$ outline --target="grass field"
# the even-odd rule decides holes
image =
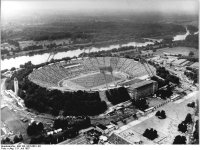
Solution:
[[[197,57],[198,57],[198,50],[194,48],[186,47],[174,47],[172,48],[165,48],[157,49],[157,52],[156,50],[155,54],[160,55],[165,55],[162,53],[168,53],[177,54],[181,54],[187,56],[188,56],[188,55],[190,51],[194,52],[194,56]]]
[[[26,123],[22,123],[24,122],[20,121],[20,116],[12,110],[11,110],[7,107],[3,107],[5,108],[1,109],[1,121],[6,124],[6,125],[9,129],[9,131],[13,131],[13,133],[18,133],[18,132],[22,133],[26,132],[26,127],[29,125]]]
[[[94,74],[89,75],[81,77],[80,77],[70,80],[70,81],[75,83],[76,84],[85,88],[88,89],[102,85],[106,84],[104,83],[109,83],[113,82],[113,78],[112,75],[108,74],[105,74],[105,78],[104,79],[104,75],[100,73],[96,73]],[[120,78],[114,77],[114,81],[120,80]],[[105,80],[106,78],[106,82]]]

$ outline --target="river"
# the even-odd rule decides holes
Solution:
[[[173,41],[185,40],[185,39],[190,33],[188,29],[186,27],[186,33],[181,35],[178,35],[174,36]]]
[[[36,54],[32,56],[20,56],[18,57],[1,60],[1,70],[7,69],[11,69],[12,67],[19,68],[20,65],[25,63],[29,61],[31,61],[34,65],[46,62],[48,57],[49,57],[49,53],[45,53],[43,54]],[[86,48],[85,51],[87,54],[90,50],[90,52],[105,51],[110,50],[114,48],[117,48],[129,46],[133,46],[140,47],[145,46],[149,44],[154,44],[154,42],[146,42],[142,43],[138,42],[128,42],[130,43],[122,44],[117,44],[99,48],[93,47],[89,50],[89,48]],[[66,57],[70,57],[79,56],[85,50],[76,49],[78,50],[74,50],[65,52],[58,52],[54,57],[54,59],[60,59]],[[186,31],[188,31],[183,35],[177,35],[174,37],[174,41],[180,40],[184,40],[186,37],[186,36],[190,34],[186,27]],[[159,38],[158,43],[160,40]]]
[[[38,54],[31,56],[21,56],[13,58],[1,60],[1,70],[8,69],[12,69],[10,68],[15,67],[17,68],[22,64],[26,63],[26,62],[30,61],[34,64],[38,64],[46,62],[49,56],[49,53],[45,53],[43,54]],[[93,47],[89,49],[90,48],[86,48],[85,51],[86,53],[90,52],[105,51],[110,50],[116,48],[124,47],[129,46],[135,46],[139,47],[148,45],[149,44],[155,44],[152,42],[147,42],[143,43],[135,42],[130,42],[128,43],[119,45],[119,44],[107,46],[108,47],[103,47],[99,48]],[[84,50],[77,49],[77,50],[68,51],[64,52],[57,52],[59,53],[55,54],[54,59],[60,59],[66,57],[72,57],[76,56],[76,57],[80,55]]]

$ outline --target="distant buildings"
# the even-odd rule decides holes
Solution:
[[[33,46],[43,46],[41,47],[45,48],[50,45],[53,44],[57,45],[55,46],[62,45],[67,45],[71,43],[71,40],[69,39],[59,39],[57,40],[53,40],[49,41],[51,40],[36,41],[31,40],[27,41],[19,41],[19,46],[21,50],[25,49],[26,47]]]
[[[172,63],[173,65],[178,66],[179,66],[183,63],[187,61],[186,59],[178,59],[173,62]]]
[[[140,57],[141,56],[146,57],[153,56],[153,50],[147,50],[145,51],[141,51]]]
[[[190,66],[190,67],[195,69],[199,69],[199,62],[197,62],[191,65]]]
[[[17,47],[8,43],[2,43],[1,46],[1,51],[12,51],[17,49]]]

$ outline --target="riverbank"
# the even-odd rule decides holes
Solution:
[[[134,39],[124,39],[119,41],[109,40],[111,41],[102,42],[90,43],[82,44],[78,44],[68,47],[70,46],[61,47],[54,49],[47,49],[40,51],[40,50],[36,52],[35,51],[31,51],[24,54],[20,54],[20,56],[13,55],[13,56],[2,59],[1,64],[1,70],[7,69],[11,69],[13,67],[18,68],[20,65],[30,61],[35,65],[46,62],[48,58],[52,52],[55,54],[53,58],[56,59],[61,59],[65,57],[78,57],[82,52],[88,53],[102,51],[108,51],[113,49],[117,49],[123,47],[127,47],[131,46],[136,47],[144,47],[151,44],[154,45],[154,44],[157,40],[156,39],[152,40],[151,38],[143,39],[136,39],[132,38]],[[183,35],[177,35],[174,37],[180,37],[181,39],[187,37],[184,35],[188,34],[188,31],[186,27],[187,32]],[[110,44],[112,43],[118,43],[116,44]],[[157,41],[162,40],[161,38]],[[134,41],[135,42],[130,42],[130,41]]]
[[[40,49],[25,51],[13,51],[13,54],[11,55],[1,55],[1,59],[3,60],[6,59],[15,58],[21,56],[32,56],[34,55],[48,53],[53,52],[57,53],[58,52],[64,52],[73,50],[86,48],[93,47],[99,48],[103,47],[107,47],[111,45],[122,44],[127,43],[131,41],[133,41],[141,43],[150,40],[142,39],[128,38],[130,39],[123,39],[119,41],[120,40],[114,40],[104,41],[92,43],[93,42],[78,44],[70,44],[65,46],[61,46],[54,48],[50,49],[48,48]]]
[[[15,54],[9,55],[2,55],[1,58],[2,60],[6,59],[17,58],[15,57],[26,56],[30,56],[42,54],[49,53],[54,52],[52,53],[64,52],[71,51],[79,49],[88,49],[92,47],[98,48],[101,49],[102,47],[106,49],[106,47],[110,47],[112,45],[127,45],[123,43],[126,43],[128,44],[133,42],[129,42],[131,41],[138,42],[139,45],[141,45],[140,43],[150,42],[152,40],[143,39],[138,39],[132,38],[128,39],[124,39],[119,41],[120,40],[114,40],[99,42],[91,43],[76,44],[72,44],[65,46],[61,46],[54,48],[50,49],[44,48],[46,49],[41,49],[25,51],[13,52]],[[152,42],[151,44],[153,44]]]
[[[111,45],[118,45],[122,46],[126,45],[126,44],[123,43],[133,43],[129,41],[133,41],[139,44],[137,45],[142,45],[139,43],[152,42],[151,44],[154,44],[157,40],[157,42],[161,42],[162,40],[163,39],[167,37],[174,37],[175,41],[181,39],[185,39],[185,38],[189,33],[189,31],[186,26],[186,33],[181,32],[175,33],[177,34],[172,33],[166,34],[168,35],[153,36],[140,38],[136,38],[132,36],[127,37],[129,38],[124,38],[116,40],[117,39],[113,40],[113,39],[105,41],[99,41],[84,43],[69,44],[69,45],[55,47],[50,49],[51,48],[38,49],[26,51],[14,51],[10,52],[7,54],[1,55],[1,60],[15,58],[21,56],[31,56],[41,54],[54,52],[54,53],[70,51],[78,49],[86,49],[89,47],[101,48],[102,47],[108,47]],[[131,44],[127,44],[128,45],[126,46],[132,46]]]

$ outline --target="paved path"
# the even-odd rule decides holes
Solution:
[[[191,97],[197,98],[198,94],[198,91],[193,91],[195,92],[190,93],[186,96],[179,100],[175,101],[173,102],[177,104],[178,104],[188,99],[193,98]]]

